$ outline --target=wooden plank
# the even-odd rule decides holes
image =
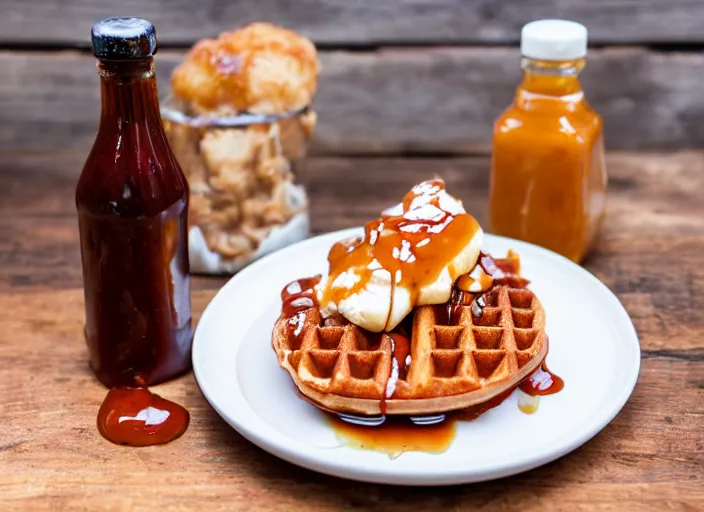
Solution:
[[[315,105],[320,121],[314,144],[317,152],[328,154],[349,153],[378,154],[445,152],[465,153],[488,152],[494,120],[511,101],[520,73],[517,50],[503,48],[438,48],[434,49],[400,49],[358,53],[326,52],[322,53],[323,71]],[[631,48],[592,51],[583,81],[589,101],[605,117],[607,146],[612,149],[635,148],[666,149],[704,146],[704,132],[698,128],[703,109],[697,69],[704,69],[704,54],[657,53]],[[52,150],[74,148],[87,151],[94,137],[99,116],[99,87],[92,56],[73,52],[55,53],[22,53],[0,52],[0,65],[4,71],[0,76],[0,150]],[[169,73],[181,57],[177,52],[165,52],[159,55],[157,67],[162,94],[167,94]]]
[[[81,337],[83,308],[72,191],[85,155],[82,151],[36,153],[0,152],[0,361],[0,414],[4,420],[0,435],[0,510],[153,510],[157,508],[188,510],[301,510],[360,509],[373,511],[440,510],[645,510],[697,510],[704,507],[704,471],[701,396],[704,355],[704,272],[700,269],[704,242],[704,205],[698,196],[704,187],[704,153],[648,154],[612,153],[606,158],[611,178],[608,216],[603,236],[587,266],[618,294],[635,322],[644,356],[638,384],[626,407],[602,433],[575,452],[536,470],[495,482],[447,488],[399,488],[350,482],[298,469],[258,449],[236,434],[206,403],[191,375],[156,388],[159,393],[189,407],[192,423],[184,438],[165,446],[129,450],[104,441],[95,430],[95,415],[105,392],[90,374]],[[483,223],[486,205],[488,157],[461,158],[311,158],[300,168],[299,177],[311,193],[314,231],[324,231],[360,224],[394,201],[415,182],[438,174]],[[197,317],[221,284],[221,280],[197,280],[192,305]]]
[[[261,0],[257,2],[218,0],[204,0],[196,4],[187,0],[160,0],[154,1],[124,0],[118,3],[102,0],[88,2],[79,0],[39,0],[19,2],[4,0],[0,2],[5,14],[0,20],[0,42],[19,44],[47,43],[69,45],[87,45],[91,24],[107,16],[138,14],[155,22],[161,44],[183,45],[253,21],[266,20],[293,28],[320,43],[331,45],[362,45],[392,43],[430,43],[453,44],[516,42],[523,23],[536,19],[560,17],[579,21],[588,25],[591,40],[598,43],[667,42],[702,42],[701,21],[704,17],[704,4],[693,0],[679,0],[674,7],[670,0],[562,0],[558,2],[545,0],[521,0],[520,7],[508,0],[386,0],[382,2],[371,0],[348,2],[341,0],[300,0],[293,4],[284,0]]]
[[[77,220],[74,214],[54,217],[50,215],[43,215],[36,217],[13,217],[0,219],[0,265],[3,269],[0,273],[0,290],[33,287],[61,288],[82,286],[82,275]],[[221,287],[227,279],[214,277],[201,279],[195,277],[192,288],[197,289],[215,289]]]
[[[312,199],[314,232],[323,232],[361,224],[394,202],[414,184],[437,175],[445,179],[448,185],[482,223],[486,221],[485,214],[490,162],[488,156],[407,158],[395,157],[328,157],[312,156],[300,162],[297,169],[298,178],[306,187]],[[676,153],[607,152],[606,158],[609,175],[609,215],[605,228],[614,234],[625,232],[650,236],[654,234],[701,234],[704,229],[704,205],[699,197],[704,185],[704,154],[700,151],[681,151]],[[44,218],[75,217],[74,189],[87,154],[79,150],[53,152],[0,151],[0,219],[13,217]]]
[[[187,510],[305,510],[356,509],[373,511],[442,510],[609,510],[696,510],[704,505],[701,414],[701,378],[702,350],[679,352],[683,338],[669,337],[676,355],[653,353],[644,358],[638,385],[624,409],[604,431],[580,449],[544,467],[500,481],[446,488],[405,488],[355,483],[312,473],[272,457],[237,435],[207,404],[190,375],[156,389],[161,395],[186,405],[191,413],[191,425],[184,437],[169,445],[130,450],[104,441],[95,429],[95,416],[105,391],[89,373],[81,332],[81,290],[0,293],[0,358],[4,363],[0,370],[0,409],[4,418],[0,435],[0,510],[126,510],[145,511],[157,508]],[[214,292],[194,292],[194,308],[200,312]]]
[[[646,349],[668,351],[675,336],[681,348],[694,349],[702,346],[702,326],[704,322],[704,271],[701,265],[701,255],[704,251],[704,205],[699,196],[704,187],[704,154],[700,152],[671,154],[610,153],[606,158],[611,179],[607,218],[603,234],[585,266],[615,291],[633,318]],[[73,200],[74,187],[85,155],[75,152],[25,153],[0,153],[0,291],[20,290],[40,287],[73,288],[81,286],[80,258]],[[489,162],[487,157],[446,159],[430,158],[310,158],[299,169],[299,179],[307,188],[312,199],[311,212],[313,232],[319,233],[363,224],[400,198],[414,183],[436,176],[444,178],[449,188],[485,226]],[[224,279],[197,279],[194,288],[218,288]]]

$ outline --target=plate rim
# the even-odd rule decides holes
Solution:
[[[566,263],[582,274],[605,292],[618,314],[624,316],[623,329],[627,330],[629,340],[625,340],[623,345],[632,358],[630,365],[623,374],[621,392],[613,396],[607,414],[596,415],[578,435],[569,435],[567,440],[556,448],[530,457],[518,465],[509,461],[492,465],[489,469],[450,470],[433,474],[420,472],[399,466],[392,471],[371,466],[357,468],[323,456],[315,456],[316,449],[306,445],[304,450],[299,441],[283,437],[283,443],[273,441],[271,437],[284,436],[272,429],[251,407],[243,395],[237,379],[233,378],[232,392],[237,391],[249,409],[249,416],[272,432],[266,435],[247,425],[246,415],[244,421],[234,418],[219,406],[205,375],[201,373],[200,362],[206,343],[201,325],[213,315],[214,304],[241,280],[267,266],[271,261],[301,250],[304,246],[320,243],[322,238],[331,240],[360,235],[362,227],[355,227],[317,235],[265,256],[249,265],[230,278],[217,292],[203,311],[195,331],[192,347],[192,360],[194,377],[203,395],[211,406],[229,425],[250,442],[270,453],[290,463],[314,471],[351,480],[398,485],[452,485],[490,480],[524,472],[560,458],[587,442],[607,426],[623,408],[634,390],[639,376],[641,361],[640,341],[630,316],[615,294],[592,273],[563,256],[531,243],[486,233],[486,237],[517,245],[516,249],[520,252],[520,246],[529,246],[541,256]]]

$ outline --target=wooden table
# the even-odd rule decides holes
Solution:
[[[607,222],[599,243],[586,265],[618,295],[632,317],[640,337],[643,354],[641,374],[633,396],[618,417],[589,443],[559,460],[536,470],[495,482],[445,488],[399,488],[350,482],[309,472],[277,459],[242,439],[207,405],[191,375],[157,388],[159,393],[186,406],[192,414],[191,427],[181,439],[168,445],[138,449],[115,446],[102,439],[95,428],[95,414],[106,391],[91,377],[81,333],[83,317],[79,253],[72,192],[85,153],[1,153],[0,158],[0,439],[0,510],[321,510],[341,508],[368,510],[595,510],[702,510],[704,506],[704,199],[704,153],[609,154],[608,162],[611,179]],[[394,201],[413,183],[437,174],[481,221],[485,219],[488,167],[487,157],[398,159],[400,158],[310,158],[299,174],[312,196],[313,229],[322,232],[360,224]],[[195,278],[192,304],[198,314],[225,280]]]

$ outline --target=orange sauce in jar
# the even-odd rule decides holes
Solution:
[[[585,64],[585,59],[562,61],[544,61],[526,58],[523,62],[524,77],[516,92],[515,102],[495,121],[490,186],[490,225],[494,233],[538,244],[578,262],[585,257],[596,236],[604,215],[607,180],[604,158],[602,119],[586,102],[578,77]]]

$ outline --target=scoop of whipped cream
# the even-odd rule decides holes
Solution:
[[[366,225],[364,238],[340,242],[330,251],[330,274],[323,278],[317,288],[317,296],[324,318],[338,313],[354,324],[373,332],[392,331],[416,306],[445,303],[449,300],[455,279],[473,269],[478,259],[483,233],[476,220],[465,211],[461,202],[446,192],[443,181],[434,180],[420,183],[408,193],[402,203],[385,211],[380,218]]]

